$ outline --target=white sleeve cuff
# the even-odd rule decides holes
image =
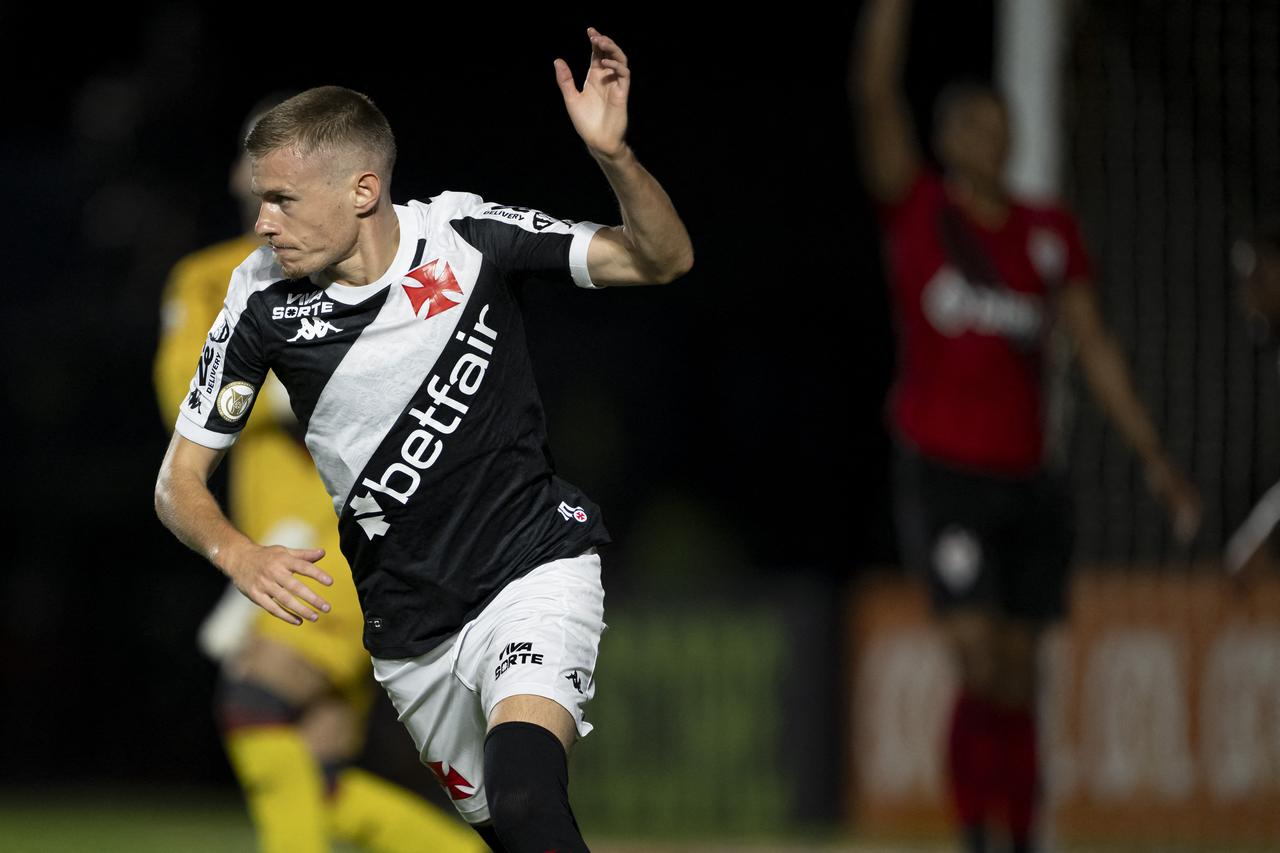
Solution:
[[[218,433],[194,423],[180,413],[175,424],[175,431],[187,439],[210,449],[218,450],[230,447],[238,439],[239,432],[231,433]]]
[[[573,280],[577,286],[588,289],[600,289],[592,280],[588,272],[587,257],[588,246],[595,232],[604,226],[600,224],[586,221],[578,221],[569,229],[572,236],[569,253],[569,265]]]

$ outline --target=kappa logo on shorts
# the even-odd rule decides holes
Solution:
[[[557,509],[565,520],[574,520],[580,523],[584,523],[588,520],[588,516],[581,506],[569,506],[567,502],[561,501]]]
[[[528,664],[543,665],[543,654],[533,652],[533,644],[529,642],[511,642],[503,649],[499,656],[499,662],[495,670],[495,680],[501,677],[510,667],[520,664]]]
[[[405,276],[413,281],[402,283],[416,317],[420,314],[424,304],[429,305],[423,319],[428,319],[462,303],[464,294],[452,270],[447,262],[440,259],[435,259],[411,271]]]
[[[579,672],[575,671],[569,674],[564,676],[567,680],[569,680],[577,692],[581,694],[584,692]]]
[[[445,788],[452,800],[462,800],[472,797],[476,792],[476,787],[463,777],[457,770],[446,762],[427,762],[428,767],[436,777],[441,786]]]

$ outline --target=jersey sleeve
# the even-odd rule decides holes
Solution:
[[[473,194],[469,194],[461,215],[450,222],[458,232],[511,279],[518,281],[533,277],[572,283],[582,288],[597,289],[589,274],[587,266],[587,248],[595,232],[603,226],[598,223],[557,218],[534,208],[487,202]]]
[[[255,312],[245,264],[233,273],[224,304],[204,338],[195,370],[181,404],[175,426],[176,431],[188,440],[212,449],[226,448],[234,443],[249,416],[269,369],[262,327]]]
[[[159,339],[153,367],[153,379],[162,415],[167,426],[171,424],[173,415],[190,391],[191,355],[201,351],[210,319],[218,313],[228,280],[225,269],[221,282],[214,282],[207,264],[202,264],[195,258],[189,257],[177,263],[169,274],[162,294]]]

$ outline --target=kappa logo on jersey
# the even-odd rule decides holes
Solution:
[[[385,535],[390,526],[385,520],[382,509],[372,494],[352,498],[351,504],[352,510],[362,528],[370,540],[377,536]]]
[[[198,388],[191,391],[186,401],[187,407],[192,410],[198,413],[202,412],[200,390]]]
[[[369,492],[350,501],[353,513],[371,540],[376,536],[385,535],[389,526],[380,513],[381,509],[373,497],[373,492],[382,493],[406,506],[421,484],[421,471],[434,465],[443,451],[445,441],[440,437],[454,434],[470,407],[462,398],[474,396],[480,388],[490,363],[486,356],[491,355],[499,332],[485,323],[490,306],[486,304],[481,309],[471,332],[457,331],[454,339],[463,342],[474,351],[464,351],[449,370],[447,384],[439,374],[432,373],[425,384],[426,395],[432,402],[425,412],[414,406],[405,415],[424,428],[411,430],[401,446],[401,461],[392,462],[377,480],[367,477],[360,482]],[[359,516],[369,515],[367,520]]]
[[[499,679],[508,669],[515,665],[526,664],[542,665],[544,660],[543,654],[533,652],[533,644],[529,642],[512,642],[507,644],[498,656],[499,661],[495,671],[495,680]]]
[[[273,307],[271,316],[273,320],[284,320],[311,317],[331,313],[334,309],[334,303],[327,301],[320,302],[324,294],[318,290],[308,293],[295,293],[286,295],[286,305]]]
[[[247,382],[241,381],[227,383],[220,392],[217,399],[217,408],[220,415],[228,422],[234,422],[242,418],[248,410],[255,393],[254,387]]]
[[[414,281],[402,283],[416,317],[420,314],[424,303],[429,306],[423,319],[428,319],[463,302],[463,293],[449,264],[441,259],[435,259],[407,273],[406,277]]]
[[[573,507],[569,506],[567,502],[561,501],[557,509],[565,521],[573,520],[579,523],[585,523],[588,519],[588,515],[581,506]]]
[[[476,787],[468,781],[453,767],[445,762],[427,762],[427,765],[439,782],[447,791],[452,800],[460,800],[469,798],[476,793]]]
[[[294,342],[300,340],[309,341],[325,337],[330,332],[339,332],[343,331],[326,320],[321,320],[309,318],[303,318],[296,334],[286,342]]]

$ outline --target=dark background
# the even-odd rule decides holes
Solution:
[[[0,154],[9,246],[3,333],[6,450],[5,551],[0,580],[0,784],[112,780],[179,782],[230,778],[207,711],[214,669],[194,648],[194,629],[222,590],[225,579],[175,541],[154,517],[152,488],[173,416],[158,411],[151,376],[160,290],[171,265],[185,253],[235,233],[239,222],[225,182],[246,110],[267,91],[338,83],[370,94],[395,128],[400,153],[391,193],[398,203],[455,188],[574,219],[619,222],[608,185],[572,130],[555,83],[552,58],[565,57],[580,84],[590,53],[584,29],[591,24],[620,43],[633,70],[628,137],[640,160],[667,189],[692,235],[697,260],[691,274],[668,287],[589,292],[548,284],[527,289],[526,321],[559,468],[602,506],[615,539],[605,585],[621,599],[656,588],[691,594],[784,572],[812,574],[834,589],[863,567],[894,562],[882,405],[894,361],[891,328],[869,206],[855,175],[845,76],[854,7],[820,14],[798,7],[719,20],[608,11],[573,15],[542,6],[517,16],[487,4],[468,15],[431,6],[323,21],[296,7],[247,6],[235,15],[187,3],[134,12],[0,7],[0,68],[6,81]],[[991,5],[934,3],[916,42],[909,87],[921,107],[947,73],[990,73]]]

